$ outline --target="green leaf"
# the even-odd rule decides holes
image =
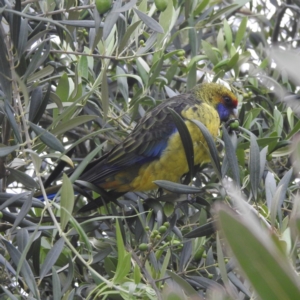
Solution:
[[[237,159],[235,152],[235,149],[233,145],[229,135],[224,125],[223,126],[223,131],[222,129],[223,134],[223,138],[225,146],[226,155],[227,161],[228,159],[229,168],[231,169],[233,177],[234,180],[237,185],[240,186],[240,180],[239,167]]]
[[[224,24],[223,26],[225,38],[227,46],[227,50],[230,51],[232,43],[232,33],[231,28],[228,23],[226,19],[224,19]]]
[[[135,263],[133,273],[134,282],[135,284],[139,284],[141,282],[142,276],[140,268],[137,263],[136,265]]]
[[[23,278],[30,290],[36,298],[36,299],[40,299],[37,286],[34,277],[34,275],[30,267],[30,266],[26,260],[24,260],[21,267],[20,272],[23,277]],[[21,255],[20,251],[13,246],[10,242],[5,240],[6,239],[2,239],[2,241],[5,245],[8,252],[11,258],[15,265],[18,265],[20,261]]]
[[[118,258],[118,262],[116,272],[113,281],[115,284],[120,283],[124,281],[131,268],[131,254],[127,252],[124,246],[124,244],[118,220],[116,220],[116,236],[117,242]]]
[[[217,176],[220,180],[222,178],[221,173],[221,169],[218,151],[216,147],[214,139],[208,130],[200,121],[196,120],[191,120],[192,122],[198,126],[202,133],[204,137],[208,147],[208,152],[211,159],[211,161]]]
[[[40,276],[40,280],[42,280],[47,274],[51,269],[61,254],[62,251],[64,247],[64,239],[62,236],[53,246],[47,254],[43,264],[41,267]]]
[[[30,176],[25,173],[15,169],[9,168],[6,169],[9,170],[14,179],[18,182],[21,182],[25,187],[33,189],[33,188],[37,188],[38,190],[39,186],[38,183]]]
[[[68,176],[64,173],[63,176],[63,180],[61,192],[61,214],[60,212],[61,220],[61,229],[64,230],[69,221],[73,211],[74,203],[74,192],[73,188],[72,183]]]
[[[65,71],[60,78],[58,84],[56,91],[57,96],[59,97],[62,102],[67,102],[67,101],[69,97],[69,91],[70,87],[69,86],[69,81],[68,76]]]
[[[189,169],[189,176],[187,179],[187,183],[191,181],[193,177],[194,173],[194,153],[193,142],[188,129],[184,121],[179,114],[174,111],[173,109],[169,108],[168,109],[171,114],[173,120],[179,133],[183,147],[184,147],[185,154]]]
[[[149,28],[158,33],[164,33],[164,31],[160,24],[155,20],[144,13],[134,8],[133,10],[138,16]]]
[[[68,131],[76,128],[76,127],[91,121],[98,117],[97,116],[91,115],[82,115],[73,118],[69,120],[64,121],[59,123],[51,132],[54,136],[59,135]]]
[[[193,12],[194,16],[196,16],[200,14],[209,3],[211,1],[207,0],[202,0],[204,1],[200,1],[200,2]]]
[[[29,65],[27,66],[26,71],[23,77],[25,83],[29,75],[31,75],[36,70],[41,67],[41,66],[45,60],[49,57],[49,53],[50,49],[49,45],[44,41],[40,43],[40,44],[37,48],[33,56],[30,61]]]
[[[123,37],[122,38],[118,48],[118,52],[121,53],[127,45],[129,43],[131,35],[132,35],[141,23],[141,20],[139,20],[129,26],[126,31]]]
[[[167,270],[166,275],[171,277],[171,282],[165,284],[170,287],[174,293],[178,296],[178,299],[186,299],[185,295],[192,299],[193,299],[193,297],[199,298],[199,296],[196,290],[185,280],[175,273],[170,271],[171,270]],[[170,299],[177,299],[172,296],[172,298],[167,298]],[[167,291],[168,287],[166,287]]]
[[[239,59],[239,54],[237,51],[231,58],[228,63],[228,68],[230,68],[230,69],[235,67]]]
[[[250,174],[250,179],[251,189],[255,200],[257,199],[257,195],[260,179],[260,154],[258,145],[256,140],[256,136],[252,133],[250,136],[251,143],[250,144],[250,160],[249,164]]]
[[[49,83],[47,90],[43,98],[42,95],[42,88],[38,87],[34,90],[33,91],[31,95],[30,105],[29,114],[29,121],[36,124],[39,122],[46,108],[50,97],[51,86]]]
[[[279,136],[281,136],[283,128],[283,118],[282,114],[278,109],[274,109],[274,131],[276,131]]]
[[[167,202],[163,207],[163,211],[167,218],[168,217],[169,217],[174,214],[175,207],[174,203]]]
[[[226,43],[226,41],[224,39],[224,34],[222,29],[220,29],[217,36],[217,45],[219,50],[222,55],[223,55],[224,50]]]
[[[65,150],[62,144],[61,143],[54,135],[38,126],[33,123],[29,122],[31,129],[37,134],[41,141],[52,149],[57,151],[64,152]]]
[[[128,102],[129,95],[128,86],[127,77],[124,75],[126,74],[122,67],[117,66],[117,79],[118,87],[123,97],[127,104]]]
[[[79,75],[87,80],[88,80],[89,71],[88,68],[88,61],[86,56],[83,55],[81,56],[80,57],[78,65],[78,69]]]
[[[21,208],[18,213],[16,217],[12,227],[11,228],[12,232],[13,231],[18,227],[16,226],[20,225],[25,218],[25,217],[31,209],[32,207],[32,193],[31,193],[24,202],[21,207]]]
[[[6,38],[6,34],[3,30],[1,31],[0,32],[0,71],[1,69],[0,76],[0,84],[2,89],[5,94],[7,100],[11,102],[12,92],[12,79],[11,71],[6,44],[5,43]]]
[[[214,65],[218,63],[218,59],[216,54],[212,47],[209,43],[204,40],[202,40],[202,47],[204,52],[209,59]]]
[[[5,101],[5,105],[4,105],[6,116],[13,130],[14,134],[16,138],[19,143],[22,143],[22,139],[19,131],[19,127],[16,121],[15,117],[15,113],[12,107],[8,101],[6,99]]]
[[[173,182],[164,180],[157,180],[153,182],[160,187],[165,189],[171,192],[176,193],[185,194],[196,193],[200,193],[201,191],[202,190],[196,187],[186,185]]]
[[[48,65],[43,68],[44,69],[39,70],[32,74],[28,77],[27,82],[28,84],[38,80],[40,80],[51,75],[54,71],[55,70],[53,66]]]
[[[110,11],[105,20],[105,22],[103,28],[103,40],[106,40],[112,31],[112,30],[118,19],[120,14],[117,10],[121,8],[122,4],[122,0],[118,0],[114,2],[114,4],[113,9]]]
[[[217,205],[216,209],[218,220],[219,229],[226,240],[241,268],[248,278],[259,297],[265,300],[280,300],[285,299],[294,300],[298,299],[300,292],[300,286],[298,278],[295,273],[290,264],[289,259],[280,252],[270,236],[270,232],[265,229],[259,224],[257,220],[248,214],[248,215],[239,216],[231,210],[223,205]]]
[[[287,141],[289,139],[296,133],[300,130],[300,120],[298,120],[296,124],[295,126],[294,124],[294,126],[286,137]]]
[[[247,27],[248,18],[246,17],[244,17],[241,22],[238,30],[236,34],[235,43],[234,41],[235,48],[238,48],[240,45],[242,41],[245,37],[245,34]]]
[[[103,114],[104,120],[106,120],[109,108],[109,95],[108,88],[107,77],[106,70],[103,70],[103,74],[101,88],[101,99],[103,110]]]
[[[20,148],[20,146],[18,143],[17,145],[11,146],[4,146],[0,145],[0,157],[4,157],[16,150]]]
[[[52,265],[52,283],[53,299],[62,299],[61,286],[61,282],[56,270]]]

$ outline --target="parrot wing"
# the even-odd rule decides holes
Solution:
[[[168,108],[175,110],[180,115],[183,110],[197,104],[199,105],[200,101],[191,94],[182,94],[174,97],[162,103],[149,112],[139,121],[134,129],[124,141],[117,145],[109,152],[99,159],[91,163],[82,175],[80,179],[96,184],[101,184],[105,179],[118,173],[126,168],[135,166],[138,167],[144,164],[159,158],[162,153],[167,146],[169,137],[177,131],[177,129],[170,112]]]

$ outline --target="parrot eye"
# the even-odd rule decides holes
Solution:
[[[232,99],[228,96],[224,96],[223,99],[226,105],[230,105],[232,103]]]

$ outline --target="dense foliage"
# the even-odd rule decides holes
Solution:
[[[40,1],[0,0],[0,121],[1,125],[0,170],[1,183],[0,206],[0,299],[255,299],[300,299],[299,258],[300,207],[298,194],[300,149],[300,113],[298,95],[300,62],[298,51],[300,1],[260,1],[238,0],[234,2],[201,0],[112,1],[96,0],[96,5],[88,0]],[[226,126],[220,127],[220,138],[214,143],[210,135],[206,135],[213,162],[196,168],[190,185],[188,174],[181,184],[158,182],[162,188],[148,193],[129,193],[93,210],[79,210],[88,202],[101,198],[98,188],[82,182],[80,189],[73,184],[87,164],[104,153],[126,136],[145,112],[167,98],[184,92],[203,81],[216,81],[230,86],[239,99],[239,127],[234,130]],[[49,188],[62,182],[62,187],[53,201],[44,199]]]

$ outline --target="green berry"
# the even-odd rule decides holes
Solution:
[[[170,223],[168,222],[164,222],[163,226],[167,227],[168,229],[170,227]]]
[[[233,121],[235,122],[230,123],[230,128],[233,129],[238,129],[239,127],[239,121],[237,120]]]
[[[182,48],[181,50],[177,51],[177,56],[185,56],[186,53],[185,52]]]
[[[165,226],[160,226],[158,230],[161,234],[165,233],[167,231],[167,227]]]
[[[155,236],[157,236],[159,233],[159,231],[157,230],[153,230],[152,234]]]
[[[156,6],[156,7],[159,11],[163,11],[167,8],[168,2],[168,0],[154,0],[154,2]]]
[[[148,249],[148,245],[145,243],[143,243],[139,245],[139,250],[142,251],[147,251]]]
[[[112,4],[112,0],[95,0],[95,4],[97,9],[99,13],[100,14],[104,14],[110,9],[111,9]]]

